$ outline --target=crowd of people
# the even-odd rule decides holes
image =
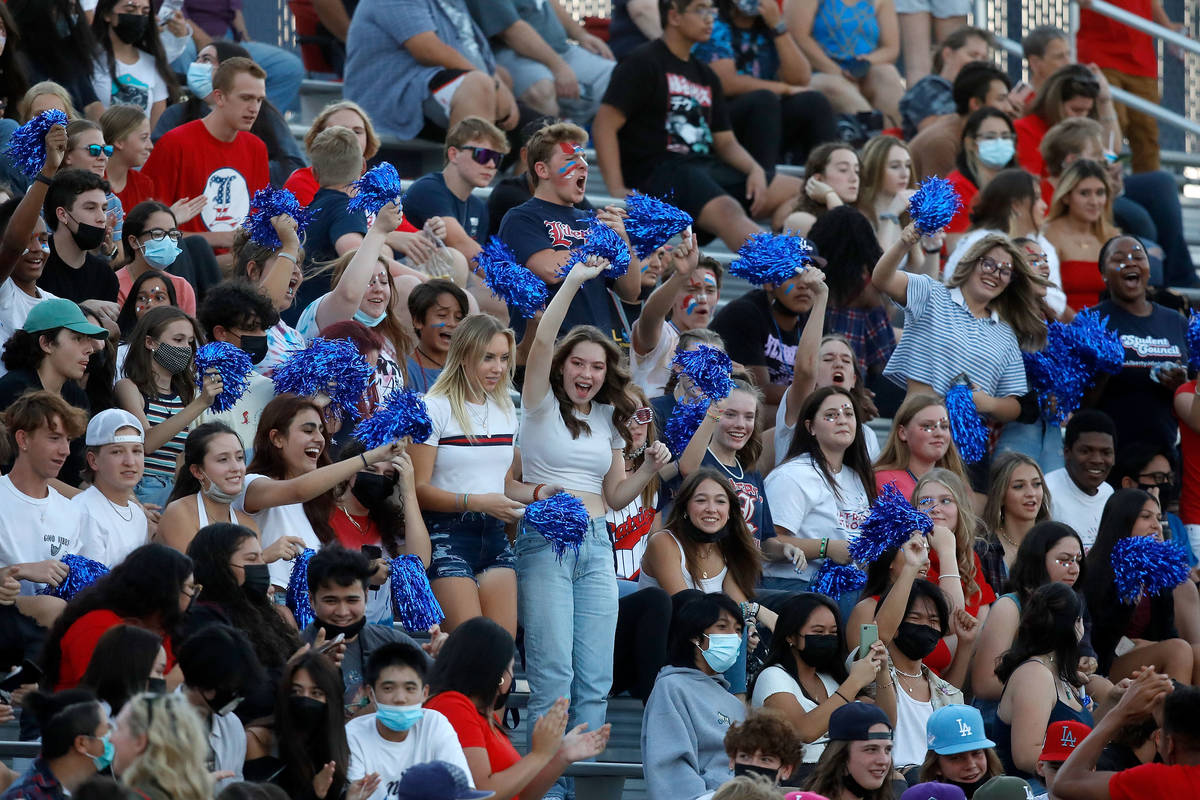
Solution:
[[[1197,284],[1174,177],[1160,170],[1154,120],[1114,103],[1112,86],[1158,100],[1154,42],[1085,9],[1076,37],[1042,26],[1024,37],[1028,84],[994,65],[992,32],[968,25],[966,0],[614,0],[608,33],[585,28],[559,0],[312,0],[321,51],[346,88],[297,141],[287,124],[303,72],[295,55],[251,38],[239,0],[12,0],[0,6],[0,143],[47,110],[67,117],[43,135],[44,163],[34,176],[0,156],[0,675],[0,718],[41,749],[24,775],[0,765],[1,798],[432,800],[575,798],[577,762],[606,758],[610,696],[642,701],[640,768],[652,800],[1033,800],[1188,796],[1200,788],[1200,393],[1189,374],[1187,302],[1170,288]],[[431,433],[368,448],[330,392],[278,393],[272,377],[315,339],[349,339],[373,378],[351,405],[364,419],[402,386],[422,395]],[[1069,323],[1088,308],[1121,340],[1125,359],[1060,423],[1034,387],[1025,357],[1046,347],[1048,322]],[[814,257],[784,281],[739,293],[708,243],[735,250],[764,229],[805,236]],[[388,141],[420,137],[442,143],[443,165],[373,214],[353,202],[359,177],[389,154]],[[621,199],[631,189],[669,199],[695,224],[646,256],[631,245]],[[478,260],[496,236],[550,298],[531,318],[490,291]],[[930,522],[868,560],[853,545],[873,507],[896,491]],[[1185,580],[1132,592],[1118,552],[1148,536],[1192,567]],[[566,492],[587,511],[582,541],[565,550],[525,517],[527,506]],[[921,235],[908,211],[918,180],[945,177],[964,203],[945,229]],[[712,399],[675,357],[703,347],[723,351],[732,362],[732,391]],[[989,434],[982,455],[956,443],[946,396],[965,381]],[[254,368],[232,404],[221,371],[197,372],[197,350],[212,341],[242,350]],[[596,220],[628,247],[630,268],[611,278],[605,258],[573,256]],[[267,238],[247,222],[256,191],[288,188],[306,212],[273,216]],[[438,600],[441,624],[408,630],[396,600],[415,580]],[[699,418],[694,433],[667,446],[679,408]],[[851,566],[863,574],[854,590],[826,578]],[[1169,25],[1160,3],[1145,0],[1136,12]]]

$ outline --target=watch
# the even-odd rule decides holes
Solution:
[[[781,20],[774,26],[773,30],[776,35],[782,35],[787,33],[788,29],[786,20]]]

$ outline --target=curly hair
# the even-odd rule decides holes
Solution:
[[[826,283],[829,289],[829,305],[836,307],[849,306],[869,286],[871,270],[882,256],[883,252],[870,221],[865,214],[853,205],[842,205],[828,211],[815,221],[807,236],[827,263],[825,269]]]
[[[739,753],[773,755],[779,758],[782,765],[798,765],[803,757],[803,744],[794,728],[782,713],[768,708],[756,708],[749,713],[743,723],[731,725],[724,738],[725,752],[732,761]]]
[[[158,695],[143,693],[131,698],[122,714],[128,716],[122,723],[132,737],[146,736],[146,748],[125,770],[120,777],[122,782],[149,797],[164,797],[173,800],[211,800],[214,785],[205,764],[205,755],[208,751],[208,734],[200,716],[184,695],[176,693]]]

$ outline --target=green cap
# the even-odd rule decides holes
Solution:
[[[974,795],[974,800],[1033,800],[1034,796],[1028,783],[1019,777],[1011,776],[995,776],[978,788]]]
[[[94,338],[108,339],[108,330],[89,322],[80,308],[75,302],[62,298],[55,298],[41,301],[31,309],[22,328],[23,331],[34,333],[62,327]]]

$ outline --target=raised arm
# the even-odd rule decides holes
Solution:
[[[271,219],[271,223],[282,243],[269,270],[263,265],[259,265],[260,269],[259,287],[272,301],[277,308],[284,305],[294,270],[297,266],[300,244],[295,220],[288,215],[280,215]]]
[[[356,456],[319,468],[299,477],[283,480],[267,478],[258,479],[246,487],[243,508],[247,513],[254,514],[264,509],[306,502],[350,479],[357,471],[373,464],[391,459],[404,453],[404,445],[400,442],[392,442],[378,447]]]
[[[625,211],[621,208],[616,206],[607,206],[598,212],[597,216],[600,222],[605,224],[621,238],[629,252],[630,264],[624,275],[616,279],[613,285],[617,295],[623,301],[631,304],[636,303],[640,300],[641,292],[641,261],[636,255],[624,226]]]
[[[928,564],[928,551],[925,537],[918,532],[914,534],[903,547],[904,563],[900,573],[874,615],[874,619],[878,628],[879,640],[887,643],[892,641],[896,635],[899,626],[904,620],[905,613],[913,583],[917,579],[920,569]],[[857,631],[848,631],[848,638],[857,637]]]
[[[684,233],[681,242],[669,252],[673,269],[671,276],[654,290],[644,303],[640,315],[633,325],[631,346],[637,355],[649,355],[658,345],[664,323],[680,290],[686,287],[689,277],[698,265],[699,251],[693,234],[689,231]]]
[[[379,269],[379,258],[382,253],[388,233],[399,227],[400,211],[394,202],[384,206],[377,215],[374,222],[341,276],[336,287],[321,301],[316,312],[317,329],[323,329],[330,324],[351,319],[359,308],[370,284]]]
[[[874,287],[884,293],[901,306],[907,306],[907,294],[908,276],[898,268],[904,256],[921,237],[914,224],[910,224],[902,231],[900,236],[882,255],[872,272],[871,282]]]
[[[153,453],[162,447],[178,434],[185,430],[199,415],[209,408],[223,389],[219,374],[211,370],[205,377],[203,388],[188,405],[172,416],[151,427],[144,414],[144,398],[135,384],[127,378],[120,379],[114,388],[114,396],[119,406],[137,417],[145,430],[144,448],[146,453]]]
[[[522,395],[523,408],[535,408],[541,403],[549,389],[549,375],[554,346],[560,328],[572,301],[584,282],[598,276],[609,266],[607,261],[592,256],[587,263],[578,262],[573,265],[544,312],[540,321],[529,352]]]
[[[66,152],[67,138],[64,126],[56,125],[49,129],[44,139],[46,150],[46,161],[37,179],[32,182],[11,216],[0,241],[0,283],[7,279],[24,253],[35,228],[48,190],[48,182],[56,174]]]
[[[790,426],[796,426],[803,403],[815,388],[820,346],[823,336],[828,297],[828,288],[823,270],[811,265],[797,279],[800,284],[807,285],[813,294],[813,304],[799,339],[794,357],[792,382],[785,395],[785,423]]]

